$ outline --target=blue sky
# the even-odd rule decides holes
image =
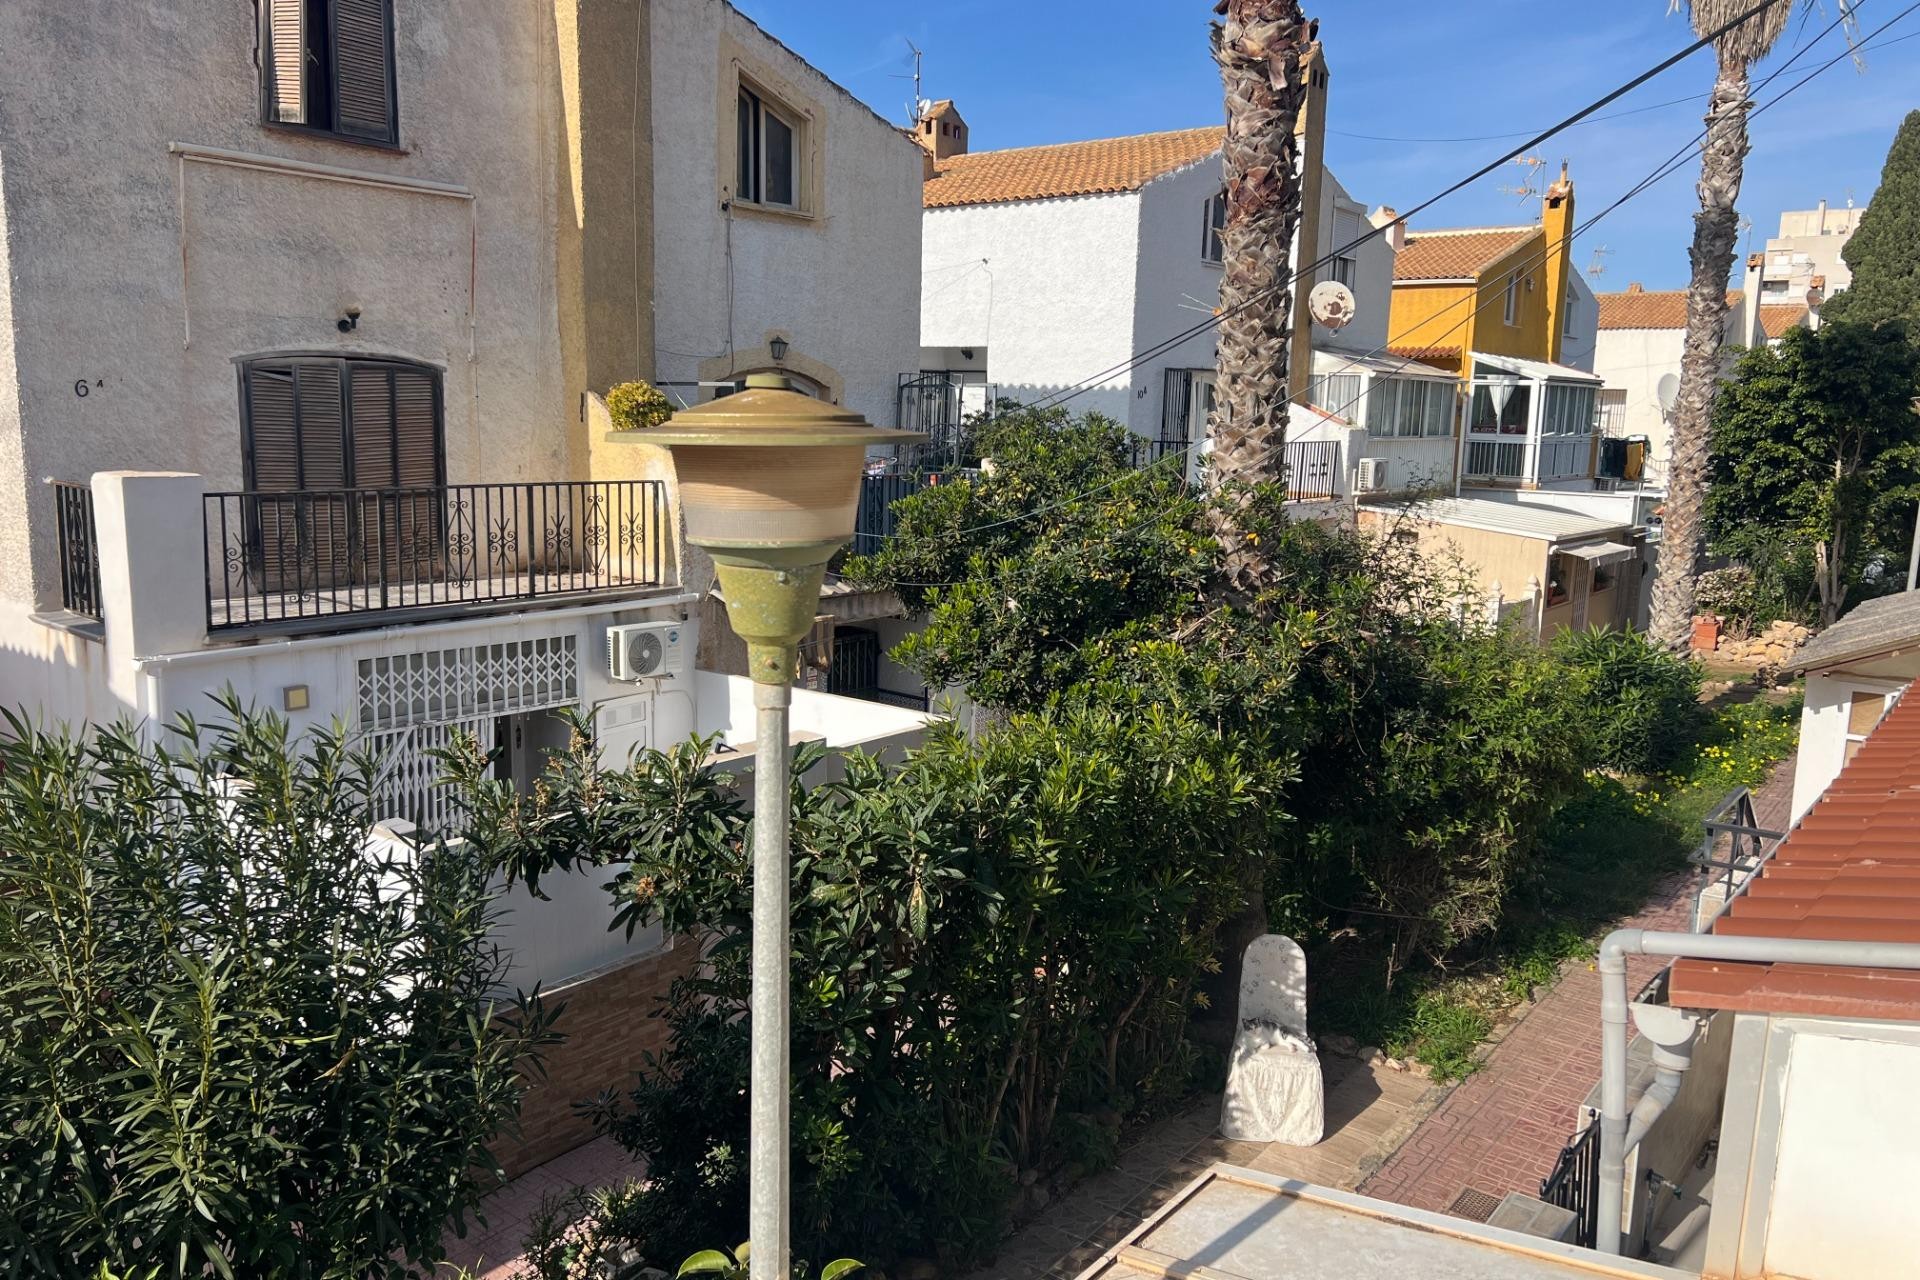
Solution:
[[[1221,119],[1221,86],[1207,46],[1205,0],[960,0],[924,5],[868,0],[733,0],[741,9],[883,115],[904,122],[910,92],[908,39],[926,51],[924,92],[957,100],[978,150],[1195,126]],[[1453,6],[1398,0],[1340,0],[1307,7],[1320,21],[1332,77],[1328,162],[1357,200],[1407,209],[1521,141],[1383,142],[1342,135],[1455,138],[1543,128],[1691,42],[1687,22],[1659,0],[1475,0]],[[1906,112],[1920,106],[1920,37],[1865,51],[1865,72],[1844,60],[1755,119],[1742,202],[1755,249],[1776,230],[1778,211],[1869,198],[1893,133]],[[1601,210],[1698,132],[1703,103],[1694,100],[1579,127],[1545,144],[1539,153],[1553,169],[1570,160],[1582,218]],[[1686,278],[1696,162],[1613,213],[1578,241],[1576,263],[1590,265],[1596,245],[1610,248],[1595,289],[1679,287]],[[1497,190],[1526,177],[1517,167],[1465,190],[1415,220],[1415,227],[1527,221],[1539,208]],[[1711,54],[1701,52],[1607,109],[1616,113],[1705,92],[1712,79]],[[1756,83],[1832,20],[1838,0],[1798,1],[1793,25],[1774,56],[1756,69]],[[1835,30],[1755,100],[1775,95],[1845,47]],[[1908,0],[1854,0],[1864,35],[1899,13]],[[1887,43],[1920,31],[1918,11],[1878,38]]]

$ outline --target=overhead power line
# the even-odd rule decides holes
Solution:
[[[1529,270],[1592,229],[1612,213],[1676,171],[1698,151],[1709,131],[1704,129],[1605,208],[1523,263],[1519,270]],[[1872,47],[1874,39],[1920,8],[1920,0],[1916,0],[1853,46],[1821,64],[1772,99],[1751,109],[1747,118],[1757,116],[1794,93],[1839,62]],[[1127,475],[1115,480],[1004,519],[958,531],[955,535],[982,532],[1014,523],[1061,508],[1126,482]],[[1851,14],[1843,14],[1756,87],[1762,89],[1790,69],[1794,62]],[[1494,299],[1487,299],[1438,336],[1445,338],[1465,327],[1481,311],[1490,308]],[[1112,537],[1126,537],[1162,517],[1164,508],[1116,532]],[[928,590],[964,585],[972,578],[945,582],[901,582],[896,585]],[[1376,356],[1386,349],[1384,345],[1365,355],[1353,358],[1329,376],[1357,367],[1359,360]],[[1334,411],[1339,417],[1365,397],[1363,392]],[[1176,458],[1185,461],[1185,452],[1165,456],[1142,470],[1148,470]],[[1920,36],[1917,32],[1881,43],[1881,48]],[[1472,300],[1476,295],[1467,295],[1438,314]],[[1854,11],[1868,0],[1855,0]],[[1183,477],[1182,492],[1187,488]]]

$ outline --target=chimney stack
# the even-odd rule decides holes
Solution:
[[[1396,255],[1405,248],[1407,229],[1404,222],[1393,207],[1382,205],[1370,215],[1369,220],[1374,228],[1386,227],[1383,239]]]
[[[915,139],[928,154],[934,164],[954,155],[966,154],[968,150],[968,127],[950,99],[930,103],[916,124]]]

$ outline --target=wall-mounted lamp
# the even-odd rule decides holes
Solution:
[[[776,364],[784,361],[789,348],[789,343],[785,338],[776,336],[769,341],[769,349],[772,359]]]
[[[357,306],[349,306],[337,323],[338,330],[343,333],[349,333],[356,330],[361,313],[361,309]]]

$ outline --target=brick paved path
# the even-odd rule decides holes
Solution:
[[[1562,978],[1510,1029],[1481,1070],[1458,1085],[1360,1191],[1381,1199],[1428,1210],[1445,1211],[1463,1189],[1472,1188],[1499,1197],[1512,1190],[1535,1196],[1575,1127],[1577,1110],[1599,1077],[1599,975],[1588,961],[1565,968]],[[1622,925],[1654,930],[1687,931],[1691,923],[1691,898],[1698,876],[1691,870],[1664,883],[1641,913]],[[1783,760],[1754,798],[1760,826],[1784,831],[1790,804],[1794,759]],[[1637,989],[1663,966],[1658,957],[1628,957],[1630,989]]]

